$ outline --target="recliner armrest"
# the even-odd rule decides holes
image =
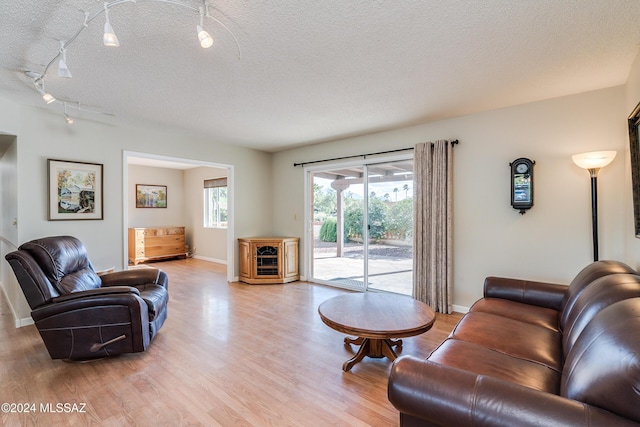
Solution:
[[[52,300],[53,303],[58,303],[71,300],[88,298],[93,296],[97,296],[113,294],[126,294],[131,293],[137,295],[141,295],[138,289],[133,287],[127,286],[112,286],[110,287],[105,287],[75,292],[57,297]]]
[[[168,277],[165,272],[154,268],[141,268],[108,273],[101,276],[102,286],[104,287],[121,286],[119,285],[133,286],[142,285],[151,283],[160,285],[166,288],[168,287]]]
[[[500,298],[557,310],[561,310],[562,301],[568,286],[564,285],[518,279],[489,276],[485,279],[484,286],[484,298]]]
[[[497,379],[450,367],[427,360],[423,360],[410,356],[397,358],[392,367],[388,385],[388,396],[390,401],[401,413],[424,420],[433,426],[476,426],[480,425],[503,426],[530,426],[551,425],[561,427],[585,425],[629,426],[635,424],[624,418],[587,404]]]

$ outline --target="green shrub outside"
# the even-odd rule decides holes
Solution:
[[[330,218],[326,218],[321,227],[319,235],[319,240],[326,242],[337,242],[337,220],[334,218],[328,217]]]

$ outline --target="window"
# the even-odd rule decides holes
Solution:
[[[209,179],[204,181],[204,227],[209,228],[226,228],[228,215],[227,204],[227,178],[217,178],[215,179]]]

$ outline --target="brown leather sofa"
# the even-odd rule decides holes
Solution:
[[[400,412],[400,425],[408,426],[640,426],[640,275],[629,266],[615,261],[598,261],[584,268],[568,286],[514,279],[490,277],[485,280],[484,297],[475,303],[454,329],[448,338],[424,360],[409,355],[396,359],[391,370],[388,386],[388,395],[391,402]]]
[[[80,360],[145,351],[167,317],[168,287],[168,276],[160,270],[147,268],[116,272],[98,276],[88,258],[85,247],[77,238],[69,236],[58,236],[34,240],[23,244],[15,251],[5,256],[12,268],[32,310],[31,315],[52,359]]]

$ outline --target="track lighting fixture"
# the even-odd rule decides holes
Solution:
[[[26,71],[24,75],[33,80],[34,87],[48,105],[56,101],[64,103],[64,118],[67,123],[73,123],[73,118],[68,115],[66,109],[66,103],[75,101],[56,99],[53,95],[45,91],[44,84],[48,70],[58,60],[58,76],[65,78],[73,77],[67,65],[66,50],[91,23],[103,13],[105,20],[104,25],[103,42],[105,46],[119,47],[120,43],[109,20],[109,11],[114,7],[127,3],[139,3],[143,2],[156,3],[166,3],[188,9],[192,12],[199,13],[199,22],[196,26],[197,36],[202,48],[208,48],[213,45],[214,39],[204,28],[204,18],[211,20],[228,32],[233,39],[237,48],[238,59],[241,59],[241,48],[235,35],[224,23],[209,13],[209,0],[201,0],[202,6],[197,7],[184,0],[103,0],[103,7],[93,13],[85,12],[84,21],[74,34],[65,41],[60,41],[60,49],[52,59],[47,63],[42,72]],[[99,111],[84,110],[94,113],[111,114]]]
[[[109,18],[109,14],[108,3],[104,2],[105,23],[104,27],[103,44],[110,47],[120,47],[119,41],[110,23]]]
[[[214,41],[208,32],[203,29],[203,20],[205,15],[204,8],[200,6],[199,10],[200,14],[200,23],[196,27],[197,34],[200,44],[202,48],[208,48],[212,46]]]
[[[73,77],[66,63],[66,50],[63,41],[60,41],[61,48],[60,49],[61,54],[58,66],[58,75],[63,78],[69,78]]]

